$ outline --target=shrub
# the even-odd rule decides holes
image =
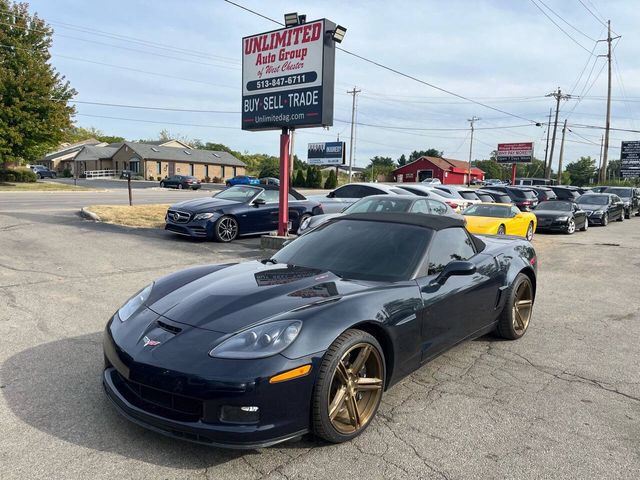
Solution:
[[[162,179],[162,177],[161,176],[157,176],[156,179],[157,181],[161,181]]]
[[[335,189],[337,186],[337,178],[334,170],[331,170],[324,185],[325,190],[326,189]]]
[[[70,169],[69,168],[65,168],[62,173],[62,176],[65,178],[70,178],[72,177],[72,173]]]
[[[6,182],[10,182],[27,183],[36,182],[37,178],[35,173],[31,170],[27,168],[18,168],[14,169],[4,169],[0,170],[0,181]]]
[[[212,178],[212,182],[215,183],[222,183],[222,178],[215,176]]]
[[[202,178],[202,182],[209,183],[211,182],[211,178],[207,175],[203,180]]]
[[[148,180],[150,181],[154,181],[155,179],[155,177],[153,176],[149,176]]]
[[[298,169],[296,174],[294,178],[293,185],[295,187],[305,187],[306,183],[306,181],[303,169]]]

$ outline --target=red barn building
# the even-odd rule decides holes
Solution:
[[[468,173],[468,162],[464,161],[443,158],[423,156],[410,163],[400,167],[392,172],[395,182],[420,182],[429,178],[438,178],[444,184],[466,184]],[[484,180],[485,176],[485,172],[475,167],[471,167],[471,180]]]

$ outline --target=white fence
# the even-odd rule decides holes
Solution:
[[[85,171],[84,174],[85,178],[89,179],[96,178],[108,178],[119,177],[121,172],[117,170],[95,170]]]

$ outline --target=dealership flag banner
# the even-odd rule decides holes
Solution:
[[[328,32],[335,29],[335,24],[327,19],[321,19],[299,25],[242,38],[242,130],[269,130],[285,128],[295,128],[329,126],[333,124],[335,44]]]
[[[623,141],[621,144],[621,165],[620,174],[622,178],[629,178],[640,177],[640,141]]]
[[[497,153],[497,163],[531,163],[533,159],[534,142],[522,142],[520,143],[506,143],[498,144]]]

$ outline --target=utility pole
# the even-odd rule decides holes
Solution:
[[[480,120],[480,118],[474,115],[469,119],[471,131],[470,138],[470,142],[469,159],[467,177],[467,186],[470,186],[471,180],[471,173],[472,151],[473,146],[474,128],[474,123]]]
[[[606,181],[606,174],[608,158],[609,139],[610,127],[611,105],[612,74],[612,40],[619,38],[621,36],[611,37],[611,21],[608,19],[607,26],[608,24],[607,42],[608,46],[607,50],[608,74],[607,100],[606,117],[603,152],[602,167],[599,176],[601,182]]]
[[[548,154],[549,144],[550,132],[551,124],[552,108],[550,108],[549,117],[547,125],[547,129],[545,153],[544,166],[543,177],[547,179],[547,173],[546,175],[547,169]]]
[[[566,94],[562,94],[560,87],[559,86],[556,92],[552,92],[546,95],[548,97],[554,97],[556,100],[556,109],[554,126],[551,144],[551,147],[548,164],[548,169],[546,173],[546,178],[549,179],[551,174],[553,157],[556,135],[560,103],[561,100],[567,100],[571,98],[571,95]]]
[[[560,149],[559,160],[558,175],[557,173],[558,179],[558,185],[562,185],[562,176],[561,178],[563,162],[564,149],[565,137],[565,133],[567,129],[567,119],[565,119],[564,124],[562,131],[562,136]]]
[[[600,153],[598,165],[598,181],[600,178],[601,171],[602,165],[603,152],[604,138],[604,133],[601,137]]]
[[[349,167],[348,179],[350,183],[352,180],[353,159],[354,141],[355,114],[356,110],[356,95],[362,90],[359,90],[354,86],[353,90],[346,92],[353,96],[352,103],[351,131],[350,138],[350,144]]]

